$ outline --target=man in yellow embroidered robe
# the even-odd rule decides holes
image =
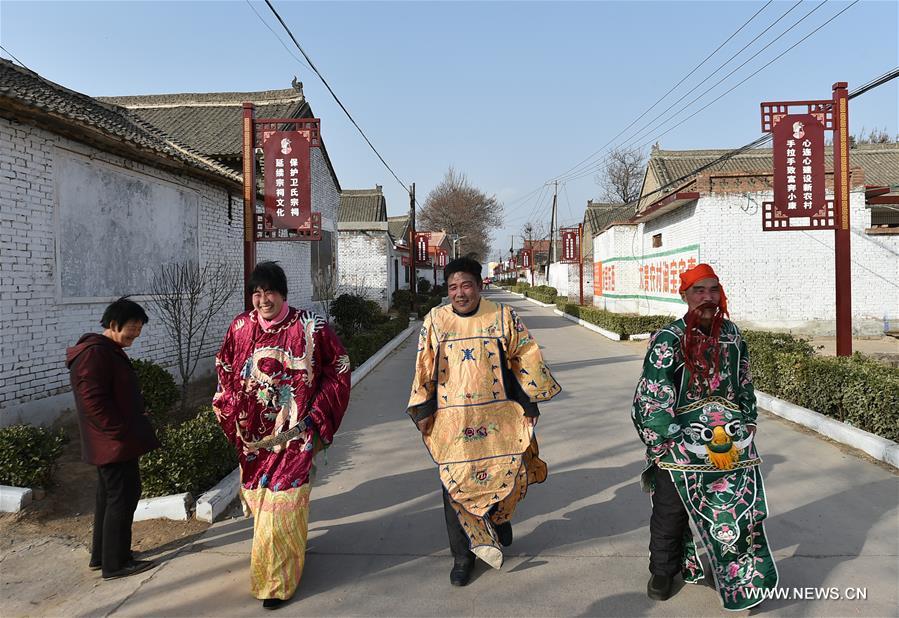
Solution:
[[[471,258],[461,258],[448,263],[444,272],[451,304],[433,309],[426,317],[420,335],[416,365],[408,411],[421,432],[425,444],[438,469],[443,488],[444,508],[454,565],[450,577],[452,585],[463,586],[469,582],[475,555],[497,569],[504,562],[501,547],[512,543],[511,517],[518,502],[526,495],[528,484],[542,482],[547,476],[546,464],[540,459],[534,429],[539,413],[536,403],[552,399],[561,389],[543,360],[539,347],[512,308],[481,298],[481,265]]]

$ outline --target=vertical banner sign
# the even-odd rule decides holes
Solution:
[[[562,253],[561,262],[566,263],[577,263],[579,259],[578,228],[562,228],[560,231],[562,246]]]
[[[526,269],[532,269],[532,252],[530,249],[526,249],[521,252],[521,257],[522,267]]]
[[[411,260],[409,256],[401,256],[401,261],[403,266],[410,266],[411,264]]]
[[[447,265],[447,261],[448,253],[444,250],[437,248],[437,267],[443,268]]]
[[[265,168],[265,222],[268,227],[276,229],[298,229],[308,225],[311,218],[311,182],[310,143],[307,131],[274,131],[265,133],[263,145]]]
[[[832,129],[832,111],[820,102],[762,103],[763,129],[773,133],[773,179],[774,201],[763,203],[763,231],[790,230],[812,230],[835,229],[836,221],[834,201],[826,199],[825,186],[825,130]],[[808,113],[788,113],[790,106],[807,106]]]
[[[415,260],[419,263],[425,263],[429,261],[428,249],[430,233],[415,233]]]

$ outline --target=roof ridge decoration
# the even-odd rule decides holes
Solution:
[[[296,82],[297,86],[288,89],[242,92],[188,93],[132,95],[105,97],[98,97],[102,101],[130,109],[163,109],[183,107],[229,107],[241,104],[246,101],[252,101],[258,105],[267,105],[297,103],[305,101],[301,83]]]

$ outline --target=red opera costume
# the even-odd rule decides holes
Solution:
[[[264,329],[256,310],[241,313],[231,324],[216,359],[219,389],[213,401],[214,410],[227,437],[237,447],[241,473],[241,498],[254,516],[254,534],[251,561],[251,592],[258,598],[290,599],[301,578],[305,553],[310,482],[314,455],[331,443],[346,410],[350,391],[350,363],[342,344],[324,320],[312,313],[291,307],[283,320]]]

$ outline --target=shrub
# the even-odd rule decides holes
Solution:
[[[56,461],[62,453],[63,447],[67,440],[64,430],[49,430],[42,427],[20,424],[16,424],[0,429],[0,485],[9,485],[17,487],[40,487],[45,488],[49,486]]]
[[[544,285],[536,286],[529,289],[525,287],[523,293],[528,297],[544,303],[554,303],[558,295],[557,289],[553,287]]]
[[[394,291],[392,298],[392,307],[403,310],[409,310],[411,299],[411,292],[408,290],[402,289]]]
[[[430,295],[438,297],[442,297],[447,295],[447,288],[446,284],[441,284],[436,286],[434,286],[430,291]]]
[[[419,304],[417,313],[419,318],[422,319],[428,314],[431,309],[438,306],[442,303],[442,299],[439,297],[431,297],[424,301],[423,303]]]
[[[142,393],[146,410],[156,426],[164,425],[168,420],[170,411],[179,398],[179,390],[172,375],[159,365],[147,360],[133,359],[132,364],[137,374],[140,389]]]
[[[330,312],[342,336],[347,339],[351,338],[358,332],[369,329],[375,325],[386,320],[385,316],[376,302],[359,295],[349,294],[342,294],[331,303]]]
[[[894,441],[899,440],[899,369],[885,366],[860,354],[849,357],[835,357],[817,356],[807,340],[780,333],[746,331],[742,334],[748,343],[754,384],[757,389]]]
[[[161,447],[141,457],[139,464],[143,487],[143,497],[153,497],[178,493],[189,492],[195,496],[213,486],[237,466],[237,457],[233,446],[228,442],[210,406],[200,410],[197,416],[177,426],[164,427],[159,433]]]
[[[409,323],[408,315],[403,314],[398,317],[383,323],[371,330],[364,333],[360,333],[345,342],[345,346],[350,357],[352,369],[355,369],[373,355],[388,342],[408,327]]]
[[[672,316],[652,315],[641,315],[616,313],[590,306],[584,306],[573,303],[564,298],[556,300],[556,306],[562,311],[596,325],[607,330],[614,332],[625,338],[635,334],[651,333],[663,327],[673,321]]]
[[[432,287],[431,281],[423,277],[419,277],[417,281],[417,291],[421,293],[427,294]]]

